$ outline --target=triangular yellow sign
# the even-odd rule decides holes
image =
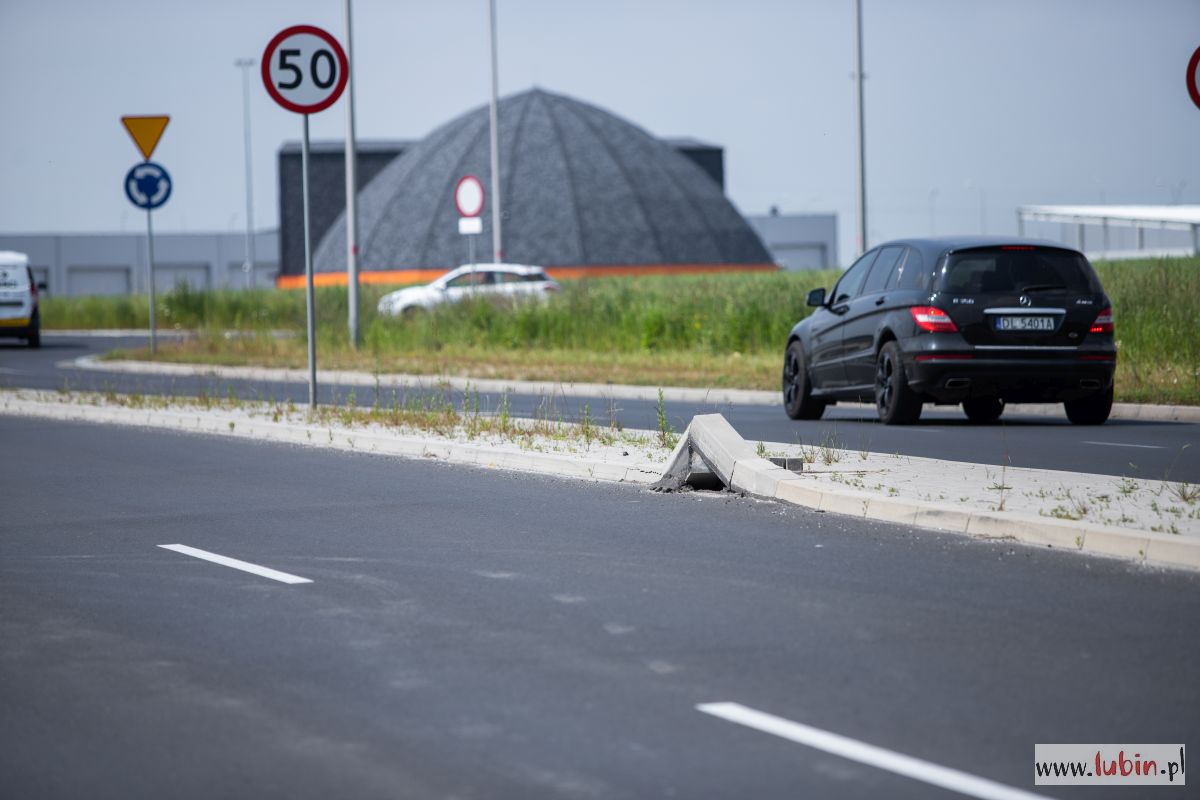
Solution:
[[[169,121],[170,116],[123,116],[121,120],[145,159],[149,160],[159,141]]]

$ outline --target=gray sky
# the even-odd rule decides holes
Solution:
[[[1200,112],[1187,97],[1183,72],[1200,39],[1200,1],[1185,0],[864,0],[868,181],[872,240],[937,232],[1015,231],[1015,206],[1022,203],[1200,203]],[[290,24],[315,23],[343,39],[342,0],[0,0],[0,71],[7,116],[0,128],[0,232],[142,231],[144,218],[124,199],[121,178],[140,157],[118,120],[124,114],[167,113],[173,118],[154,157],[172,172],[175,194],[156,216],[156,230],[238,230],[244,226],[241,81],[234,58],[260,55],[272,35]],[[538,86],[595,103],[660,135],[689,135],[725,146],[728,195],[743,212],[837,211],[843,260],[855,247],[851,0],[498,0],[501,94]],[[356,117],[360,138],[415,138],[488,98],[486,0],[411,2],[355,0]],[[273,105],[256,74],[251,84],[257,225],[269,228],[277,223],[275,153],[282,141],[300,138],[300,118]],[[314,139],[344,137],[344,100],[311,120]]]

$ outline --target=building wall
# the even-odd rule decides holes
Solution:
[[[311,243],[314,250],[346,206],[344,143],[339,142],[318,142],[310,144],[310,221]],[[278,195],[280,211],[280,266],[283,274],[304,274],[302,175],[302,156],[299,143],[287,142],[279,150],[277,159]],[[403,153],[410,143],[405,141],[359,141],[357,147],[356,184],[360,190],[396,157]]]
[[[0,234],[0,250],[13,250],[27,254],[36,279],[47,284],[47,294],[55,296],[108,295],[148,292],[146,236],[137,234]],[[155,288],[165,293],[184,281],[194,288],[241,288],[246,285],[244,233],[155,233]],[[273,287],[279,264],[279,239],[277,231],[258,232],[255,237],[256,265],[253,284],[262,287]]]
[[[811,269],[839,266],[837,247],[837,218],[835,213],[809,214],[772,214],[747,216],[746,220],[755,229],[777,264],[788,270]]]
[[[340,141],[323,141],[310,144],[310,223],[312,246],[316,248],[335,221],[345,210],[345,188],[344,143]],[[286,142],[277,154],[277,166],[280,221],[281,273],[285,275],[304,275],[301,152],[299,142]],[[356,184],[361,191],[385,166],[412,146],[412,142],[403,140],[387,141],[365,141],[358,142]],[[724,148],[689,138],[674,138],[662,140],[703,169],[724,192]]]

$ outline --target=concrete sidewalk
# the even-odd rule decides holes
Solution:
[[[203,405],[193,401],[20,390],[0,392],[0,413],[6,414],[149,427],[405,457],[438,458],[455,463],[553,474],[564,477],[649,484],[658,481],[691,445],[727,486],[736,491],[826,511],[936,529],[1200,569],[1200,487],[1188,484],[1031,469],[1006,468],[817,446],[745,442],[720,415],[697,416],[671,453],[656,432],[592,430],[589,434],[575,424],[555,423],[541,435],[472,434],[467,416],[437,431],[354,422],[333,408],[319,421],[300,409],[274,404]],[[791,459],[791,471],[768,461],[768,457]],[[517,427],[537,426],[538,420],[513,420]]]

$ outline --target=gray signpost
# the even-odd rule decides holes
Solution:
[[[314,409],[317,404],[316,356],[314,305],[314,285],[309,203],[309,115],[326,109],[337,101],[347,84],[349,67],[345,52],[334,37],[322,29],[307,25],[297,25],[283,30],[268,43],[261,61],[262,80],[268,93],[282,108],[302,115],[302,180],[306,290],[306,326],[309,380],[309,406]]]
[[[169,121],[169,115],[153,116],[122,116],[122,122],[145,160],[131,168],[125,177],[124,188],[127,198],[136,206],[146,211],[148,256],[147,283],[149,302],[149,328],[151,354],[157,353],[156,321],[156,305],[152,211],[166,203],[171,194],[172,184],[169,174],[161,165],[154,163],[150,159]]]

